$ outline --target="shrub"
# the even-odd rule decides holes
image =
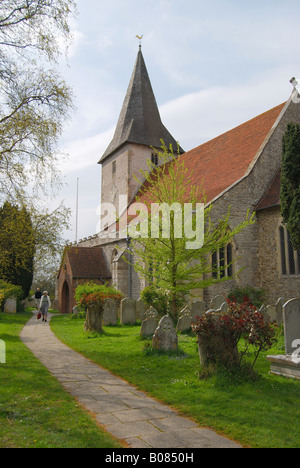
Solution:
[[[4,281],[0,281],[0,310],[3,310],[4,305],[6,300],[11,297],[14,297],[17,301],[17,305],[18,311],[20,308],[20,302],[22,298],[23,294],[23,292],[21,286],[16,286]]]
[[[141,298],[145,304],[149,306],[153,306],[157,311],[160,316],[163,316],[169,313],[171,308],[171,303],[172,299],[170,294],[152,285],[145,288],[141,293]],[[176,304],[178,308],[183,305],[184,301],[177,298]]]
[[[266,297],[265,290],[261,288],[256,288],[249,286],[242,287],[238,287],[234,288],[229,292],[228,297],[229,301],[234,301],[240,304],[244,303],[246,301],[258,308],[259,308],[266,302]]]
[[[105,285],[98,285],[92,282],[83,285],[79,285],[76,289],[75,294],[76,304],[82,309],[86,310],[90,307],[97,304],[102,305],[104,300],[110,298],[115,299],[119,301],[124,297],[122,293],[113,287]]]
[[[213,313],[198,317],[196,322],[192,326],[192,331],[197,335],[199,347],[204,344],[203,349],[207,354],[202,362],[207,363],[220,361],[223,364],[237,364],[241,366],[242,360],[251,345],[254,349],[254,361],[251,368],[253,368],[261,351],[265,351],[271,348],[276,341],[276,325],[265,319],[264,317],[250,301],[246,300],[241,304],[228,300],[228,311],[224,314],[219,314]],[[238,345],[241,339],[244,339],[245,345],[244,350],[238,355]]]

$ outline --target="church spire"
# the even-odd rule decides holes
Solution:
[[[102,163],[109,156],[126,143],[133,143],[161,148],[161,138],[166,145],[172,144],[174,149],[178,148],[175,140],[162,123],[158,108],[149,77],[142,53],[140,43],[138,53],[132,76],[129,84],[127,92],[119,118],[113,139],[98,163]]]

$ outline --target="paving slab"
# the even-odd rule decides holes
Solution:
[[[133,448],[242,448],[239,444],[217,434],[213,431],[205,428],[201,428],[194,422],[180,415],[173,409],[148,396],[137,388],[112,374],[108,371],[71,349],[56,338],[49,325],[52,315],[48,315],[49,322],[38,321],[34,313],[33,316],[24,327],[21,333],[21,338],[24,343],[41,362],[57,379],[67,391],[88,411],[93,414],[98,423],[108,432],[120,440],[124,440],[127,446]]]

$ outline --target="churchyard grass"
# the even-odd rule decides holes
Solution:
[[[268,374],[271,366],[266,360],[267,354],[282,354],[284,350],[284,340],[281,332],[278,344],[267,352],[262,352],[255,366],[258,378],[247,378],[236,372],[231,373],[219,371],[215,374],[207,373],[206,378],[199,379],[200,366],[195,336],[187,334],[179,334],[179,352],[169,353],[153,352],[150,347],[151,340],[140,340],[140,326],[124,326],[105,327],[102,334],[85,333],[83,329],[84,319],[73,319],[69,316],[56,316],[51,319],[51,326],[56,335],[72,348],[151,395],[175,408],[181,413],[193,419],[202,426],[209,427],[222,434],[241,443],[246,447],[285,448],[300,447],[299,405],[300,393],[300,381]]]
[[[76,448],[119,447],[118,443],[99,427],[89,414],[87,414],[48,371],[33,355],[21,341],[19,335],[26,322],[33,316],[31,312],[13,315],[0,314],[0,339],[6,342],[6,363],[0,365],[0,448]]]

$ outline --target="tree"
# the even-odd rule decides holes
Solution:
[[[36,251],[35,249],[33,282],[35,287],[43,288],[53,295],[55,290],[55,277],[59,267],[65,246],[68,242],[63,237],[62,233],[69,228],[70,211],[62,202],[59,206],[51,210],[45,206],[38,210],[32,205],[30,209],[32,220]]]
[[[219,282],[228,280],[223,266],[215,267],[214,274],[210,255],[230,243],[236,234],[253,222],[253,216],[247,215],[244,221],[234,228],[229,229],[230,217],[230,207],[223,218],[213,223],[210,215],[213,205],[205,203],[205,195],[202,188],[192,184],[192,174],[188,173],[183,158],[174,156],[172,146],[168,149],[163,145],[158,157],[162,164],[156,167],[149,161],[149,171],[141,171],[145,181],[137,198],[137,204],[133,204],[129,210],[129,215],[135,216],[138,212],[137,218],[130,222],[128,232],[133,239],[130,249],[133,256],[139,260],[134,262],[134,268],[155,288],[161,290],[168,299],[168,304],[169,313],[176,324],[179,306],[185,294],[191,293],[194,289],[202,289]],[[197,238],[202,228],[203,234],[202,239]],[[159,232],[157,228],[158,220],[162,221],[159,225]],[[162,209],[162,218],[159,211],[162,207],[167,209]],[[158,207],[157,211],[153,210],[153,206]]]
[[[72,93],[54,68],[61,53],[60,44],[67,41],[70,33],[68,19],[74,7],[74,0],[1,0],[0,5],[0,198],[17,200],[24,198],[28,185],[33,190],[50,186],[59,181],[56,161],[57,142],[72,103]]]
[[[0,210],[0,279],[15,285],[21,286],[23,291],[23,298],[27,297],[32,283],[33,273],[33,262],[35,250],[35,243],[34,232],[30,215],[26,209],[6,202]]]
[[[280,195],[281,205],[281,213],[285,224],[289,233],[291,241],[295,250],[300,250],[300,126],[297,124],[289,123],[282,139],[282,161],[281,184],[281,191]]]

